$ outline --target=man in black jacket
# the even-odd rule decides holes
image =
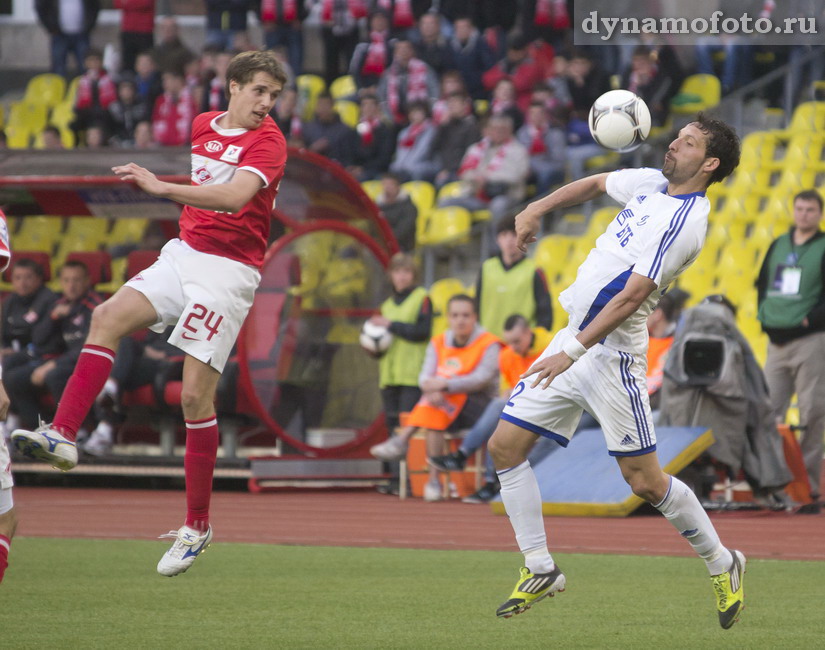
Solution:
[[[12,292],[3,300],[2,311],[3,316],[0,354],[4,359],[13,353],[24,352],[32,341],[33,329],[50,310],[57,296],[44,283],[44,271],[40,264],[29,258],[21,258],[14,263],[11,276]]]
[[[70,51],[75,57],[76,74],[83,73],[83,63],[90,44],[90,35],[95,26],[100,8],[100,0],[82,0],[78,3],[65,0],[35,0],[35,8],[41,23],[51,36],[51,72],[67,77],[67,61]],[[81,11],[77,12],[76,7],[80,7]]]
[[[35,357],[26,364],[15,368],[8,373],[5,383],[10,397],[20,418],[22,426],[36,426],[40,408],[38,387],[45,387],[57,403],[73,370],[89,330],[92,312],[101,301],[100,297],[91,291],[88,270],[83,263],[69,261],[62,266],[59,277],[63,293],[53,304],[51,311],[37,323],[32,332],[32,342],[35,348]]]

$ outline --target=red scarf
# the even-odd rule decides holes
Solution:
[[[412,9],[411,0],[378,0],[377,6],[391,14],[391,23],[394,28],[409,28],[414,26],[415,20]]]
[[[570,25],[570,20],[565,0],[536,0],[536,8],[534,18],[534,25],[541,27],[550,27],[556,30],[567,29]]]
[[[515,103],[511,101],[501,100],[492,100],[491,107],[490,111],[492,115],[498,115],[502,113],[515,106]]]
[[[407,77],[406,100],[407,104],[419,100],[424,101],[428,100],[427,75],[427,65],[422,61],[414,58],[409,61],[407,69]],[[405,107],[400,106],[400,98],[399,87],[400,73],[397,66],[391,66],[389,70],[387,89],[387,95],[389,107],[395,121],[400,124],[407,120],[403,111]]]
[[[289,137],[291,138],[300,139],[302,135],[302,122],[297,115],[293,115],[290,121],[290,130]]]
[[[531,142],[529,152],[531,156],[536,155],[543,154],[547,152],[545,140],[546,129],[540,128],[530,125],[528,127],[531,138]]]
[[[440,125],[448,121],[449,118],[447,110],[447,101],[444,99],[438,99],[432,107],[432,116],[434,124]]]
[[[374,32],[370,33],[370,43],[361,72],[365,76],[380,76],[385,71],[387,54],[387,32]]]
[[[81,77],[78,83],[77,96],[75,108],[79,109],[94,108],[94,93],[93,88],[96,81],[97,86],[97,104],[102,108],[106,108],[117,99],[117,90],[115,84],[108,76],[104,70],[98,75],[91,71],[89,71]]]
[[[164,146],[179,146],[187,143],[191,129],[192,122],[197,112],[190,91],[185,88],[177,98],[167,93],[158,98],[154,109],[152,126],[155,141]]]
[[[381,120],[377,118],[370,120],[361,120],[355,129],[361,137],[361,142],[365,147],[369,147],[372,143],[375,130],[381,122]]]
[[[353,18],[358,19],[365,17],[367,14],[366,0],[347,0],[349,10],[353,17]],[[336,0],[323,0],[322,11],[322,20],[325,22],[329,22],[332,20],[333,6]]]
[[[484,138],[469,149],[462,160],[459,170],[459,175],[466,171],[477,169],[482,162],[489,154],[493,145],[488,138]],[[485,171],[490,172],[498,170],[501,166],[504,160],[506,152],[506,148],[512,140],[512,138],[498,147],[486,166]]]
[[[280,24],[292,23],[298,20],[298,0],[262,0],[261,7],[261,18],[262,22],[272,22]]]
[[[406,149],[411,149],[415,144],[418,138],[430,125],[430,120],[425,120],[418,124],[410,124],[399,136],[399,146]]]

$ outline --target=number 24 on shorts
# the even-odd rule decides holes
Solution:
[[[218,315],[213,311],[208,310],[206,307],[200,304],[195,304],[191,312],[187,315],[183,325],[183,329],[188,330],[181,333],[182,338],[188,340],[201,340],[199,337],[187,335],[187,331],[197,335],[201,326],[198,321],[202,322],[202,327],[208,331],[205,341],[210,341],[214,335],[218,334],[218,329],[223,319],[223,315]]]

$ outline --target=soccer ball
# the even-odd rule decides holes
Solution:
[[[393,339],[392,335],[387,328],[373,324],[369,321],[365,321],[359,337],[359,342],[362,348],[374,357],[380,357],[387,351],[391,344]]]
[[[605,93],[596,100],[590,110],[588,121],[590,131],[595,141],[602,146],[622,153],[632,151],[642,144],[649,135],[651,124],[650,112],[644,100],[628,90],[613,90]]]

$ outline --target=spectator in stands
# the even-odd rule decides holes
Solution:
[[[511,79],[507,78],[502,78],[495,85],[489,110],[489,114],[495,116],[507,116],[512,120],[515,132],[522,126],[524,120],[524,114],[517,103],[517,97],[515,85]]]
[[[401,251],[406,252],[414,252],[416,232],[417,209],[409,194],[401,185],[401,178],[394,173],[388,172],[381,176],[382,191],[376,199],[376,203],[392,230]]]
[[[381,304],[381,313],[369,320],[376,325],[387,328],[393,335],[393,340],[389,348],[379,361],[379,380],[388,429],[393,434],[400,425],[400,414],[411,412],[422,395],[417,380],[423,364],[432,326],[432,306],[426,290],[417,284],[417,269],[414,257],[410,253],[400,252],[391,257],[388,272],[393,294]]]
[[[157,333],[150,330],[142,340],[127,336],[120,342],[112,369],[103,389],[95,402],[94,413],[98,423],[81,447],[85,452],[96,456],[105,455],[111,452],[117,427],[121,424],[124,419],[120,403],[123,393],[154,384],[170,362],[171,358],[180,356],[180,350],[167,342],[173,328],[169,327],[164,333]]]
[[[35,357],[29,362],[11,370],[5,378],[5,384],[20,418],[21,426],[37,426],[39,409],[39,388],[45,387],[57,403],[73,370],[89,329],[92,311],[101,301],[100,297],[90,290],[89,273],[84,263],[68,261],[60,270],[59,278],[63,294],[53,305],[47,317],[39,319],[32,332],[32,342],[35,348]]]
[[[152,127],[154,138],[156,143],[163,146],[182,146],[188,142],[193,120],[198,111],[190,90],[186,87],[183,75],[179,72],[165,71],[162,76],[163,94],[157,98],[152,115]]]
[[[460,73],[466,83],[470,95],[475,99],[487,98],[482,78],[483,74],[495,64],[495,59],[492,52],[480,33],[469,17],[461,17],[454,20],[454,33],[449,43],[452,50],[455,67]]]
[[[765,373],[777,421],[783,421],[792,395],[796,392],[799,408],[802,451],[811,487],[812,503],[806,512],[819,513],[821,490],[820,481],[824,448],[823,437],[825,430],[825,235],[820,228],[823,211],[823,199],[816,190],[806,190],[795,195],[793,203],[794,227],[774,241],[767,252],[756,283],[758,291],[758,317],[769,340]]]
[[[393,61],[382,77],[378,89],[378,94],[388,113],[396,124],[401,125],[406,123],[409,104],[416,101],[429,102],[430,97],[436,97],[438,92],[438,82],[434,72],[426,63],[414,57],[414,51],[412,43],[408,40],[400,39],[395,43]]]
[[[245,33],[247,29],[247,14],[252,8],[252,0],[204,0],[206,11],[206,45],[215,45],[226,50],[236,49],[235,36],[240,33]]]
[[[499,344],[498,339],[479,325],[473,299],[460,293],[450,299],[447,306],[449,330],[432,338],[427,348],[424,363],[419,375],[419,386],[422,392],[422,397],[411,412],[405,427],[387,441],[371,448],[371,455],[389,462],[400,460],[405,456],[409,440],[418,428],[424,429],[427,437],[427,456],[432,457],[445,455],[444,433],[463,428],[475,422],[484,411],[491,398],[497,395]],[[432,467],[430,473],[430,478],[424,490],[424,500],[429,501],[441,500],[443,491],[437,468]],[[454,493],[452,485],[449,492]]]
[[[535,86],[532,100],[538,99],[547,102],[548,109],[552,110],[559,107],[571,109],[573,104],[572,96],[570,92],[568,77],[568,72],[569,60],[566,54],[562,53],[557,53],[553,59],[553,76],[548,79],[542,84]],[[538,91],[539,97],[535,96]]]
[[[152,131],[152,124],[148,121],[143,121],[136,124],[134,135],[134,143],[133,145],[135,149],[149,149],[154,147],[155,145],[154,135]]]
[[[56,126],[50,125],[45,127],[42,134],[43,149],[50,150],[60,150],[65,148],[62,141],[60,130]]]
[[[373,0],[372,5],[374,9],[386,12],[393,38],[406,37],[415,26],[417,20],[426,12],[431,9],[432,0]]]
[[[171,71],[181,74],[187,62],[195,58],[194,54],[181,39],[178,23],[173,16],[165,16],[159,23],[159,42],[151,51],[155,69],[161,73]]]
[[[287,59],[292,70],[295,75],[303,74],[303,50],[304,46],[302,25],[307,16],[306,3],[302,0],[260,0],[260,14],[264,35],[264,44],[267,49],[273,49],[279,46],[285,47],[287,51]]]
[[[106,125],[99,123],[92,123],[86,130],[84,136],[84,144],[87,149],[99,149],[108,146],[108,130]]]
[[[513,128],[512,119],[506,116],[492,116],[484,129],[484,138],[479,142],[470,146],[463,157],[459,170],[459,177],[462,183],[461,196],[441,201],[441,206],[458,205],[473,211],[484,209],[490,209],[492,216],[490,223],[494,233],[498,223],[510,209],[519,203],[524,197],[526,180],[529,174],[529,154],[522,144],[513,137]]]
[[[355,130],[343,123],[334,108],[333,98],[326,91],[318,96],[316,103],[314,120],[304,125],[303,135],[308,150],[324,155],[345,167],[355,164],[358,144],[358,138]]]
[[[129,77],[125,77],[120,80],[117,88],[118,98],[109,106],[110,120],[114,142],[122,146],[130,146],[134,143],[136,126],[141,122],[149,119],[149,106],[139,99],[134,81]]]
[[[19,360],[30,361],[29,348],[32,343],[33,328],[49,313],[57,297],[44,283],[44,271],[40,264],[26,257],[14,261],[11,273],[12,290],[2,301],[2,347],[0,351],[3,361],[3,370],[7,371],[19,364]]]
[[[570,30],[573,13],[573,0],[523,0],[521,12],[521,30],[530,40],[541,39],[556,48],[563,46]]]
[[[587,52],[583,50],[575,50],[568,60],[565,71],[567,86],[572,102],[572,108],[576,117],[585,120],[594,101],[602,94],[610,89],[609,78],[594,62]]]
[[[586,115],[581,116],[577,113],[571,113],[565,109],[561,108],[554,112],[555,118],[559,124],[565,124],[567,141],[566,156],[568,179],[575,180],[585,176],[587,162],[590,158],[604,154],[605,150],[595,142],[590,131]]]
[[[137,55],[135,63],[135,75],[134,79],[136,86],[137,94],[141,101],[148,107],[154,107],[156,99],[163,92],[160,75],[157,70],[152,56],[148,51]]]
[[[418,28],[413,34],[411,38],[418,59],[426,63],[439,77],[445,72],[456,68],[456,62],[448,40],[442,33],[442,23],[440,14],[431,11],[422,15],[418,22]]]
[[[154,45],[155,0],[114,0],[114,9],[121,9],[121,31],[120,35],[121,51],[121,72],[134,72],[137,54],[153,49]]]
[[[551,186],[563,182],[565,175],[566,132],[562,129],[550,125],[550,113],[543,102],[533,102],[528,109],[526,124],[519,129],[516,136],[529,152],[531,172],[535,179],[537,193],[542,194],[548,191]]]
[[[358,21],[367,15],[367,0],[320,0],[321,7],[322,36],[324,44],[324,72],[325,80],[328,87],[336,78],[346,73],[358,41]]]
[[[82,74],[87,51],[90,46],[90,36],[96,24],[100,6],[99,0],[35,0],[35,7],[39,20],[50,35],[51,72],[64,76],[68,76],[67,60],[70,53],[74,56],[75,62],[76,74]]]
[[[201,112],[214,111],[225,111],[228,107],[228,100],[226,94],[226,73],[233,54],[228,52],[218,52],[215,57],[214,69],[211,74],[205,86],[202,96],[200,108]]]
[[[458,171],[464,154],[470,147],[481,139],[481,135],[476,118],[472,112],[469,99],[465,93],[453,93],[446,98],[446,121],[438,127],[433,143],[431,154],[438,170],[435,179],[436,186],[440,186],[458,179]]]
[[[500,253],[486,260],[481,266],[476,285],[476,296],[480,325],[498,337],[503,335],[505,321],[510,314],[519,313],[525,317],[531,327],[538,325],[548,330],[552,330],[553,320],[552,304],[544,272],[518,248],[514,216],[509,216],[499,221],[496,230],[496,242]]]
[[[660,70],[649,47],[641,44],[634,49],[630,68],[623,75],[621,87],[631,91],[640,96],[646,103],[650,110],[652,126],[663,126],[669,114],[671,98],[679,91],[673,79]]]
[[[408,114],[408,125],[399,132],[395,149],[395,154],[389,170],[406,180],[422,180],[431,181],[434,177],[437,170],[436,165],[431,155],[433,139],[437,129],[430,119],[429,108],[426,102],[414,102],[409,105]]]
[[[298,108],[298,92],[293,88],[285,88],[279,96],[274,109],[270,114],[281,130],[287,141],[290,146],[303,146],[303,125]]]
[[[381,77],[389,66],[391,62],[391,46],[389,24],[389,19],[386,13],[382,11],[376,11],[370,14],[368,40],[360,42],[355,49],[349,67],[349,73],[354,79],[356,87],[360,90],[377,88]]]
[[[527,320],[520,314],[511,314],[504,322],[503,340],[505,344],[499,355],[499,368],[501,379],[499,397],[490,401],[482,414],[464,437],[458,450],[445,455],[428,458],[428,463],[440,471],[448,472],[463,471],[468,458],[478,449],[485,445],[494,432],[503,409],[512,391],[521,380],[520,376],[528,369],[550,343],[552,336],[547,330],[541,327],[531,328]],[[464,503],[486,503],[493,499],[500,491],[500,485],[493,466],[491,457],[487,454],[485,476],[485,482],[477,492],[463,499]],[[531,464],[535,464],[539,455],[543,457],[548,451],[545,445],[539,444],[530,455]]]
[[[508,38],[506,56],[483,75],[483,82],[486,89],[492,91],[500,80],[507,79],[512,80],[516,94],[515,100],[521,111],[525,111],[529,104],[532,91],[535,85],[543,80],[542,69],[538,64],[528,53],[529,41],[519,33]]]
[[[359,138],[359,144],[356,156],[356,167],[349,170],[359,181],[376,179],[389,168],[395,148],[395,129],[382,112],[377,96],[371,93],[365,93],[360,96],[360,117],[356,128]]]
[[[453,70],[445,72],[440,78],[440,93],[439,97],[432,105],[431,115],[436,126],[439,126],[449,119],[447,108],[447,97],[454,93],[467,94],[467,88],[459,71]],[[465,106],[467,114],[472,113],[472,107],[469,103]]]
[[[117,98],[117,87],[115,83],[103,67],[102,52],[94,48],[90,48],[84,60],[86,70],[79,80],[74,108],[76,117],[74,127],[77,132],[83,132],[94,123],[107,123],[109,118],[109,107]]]

